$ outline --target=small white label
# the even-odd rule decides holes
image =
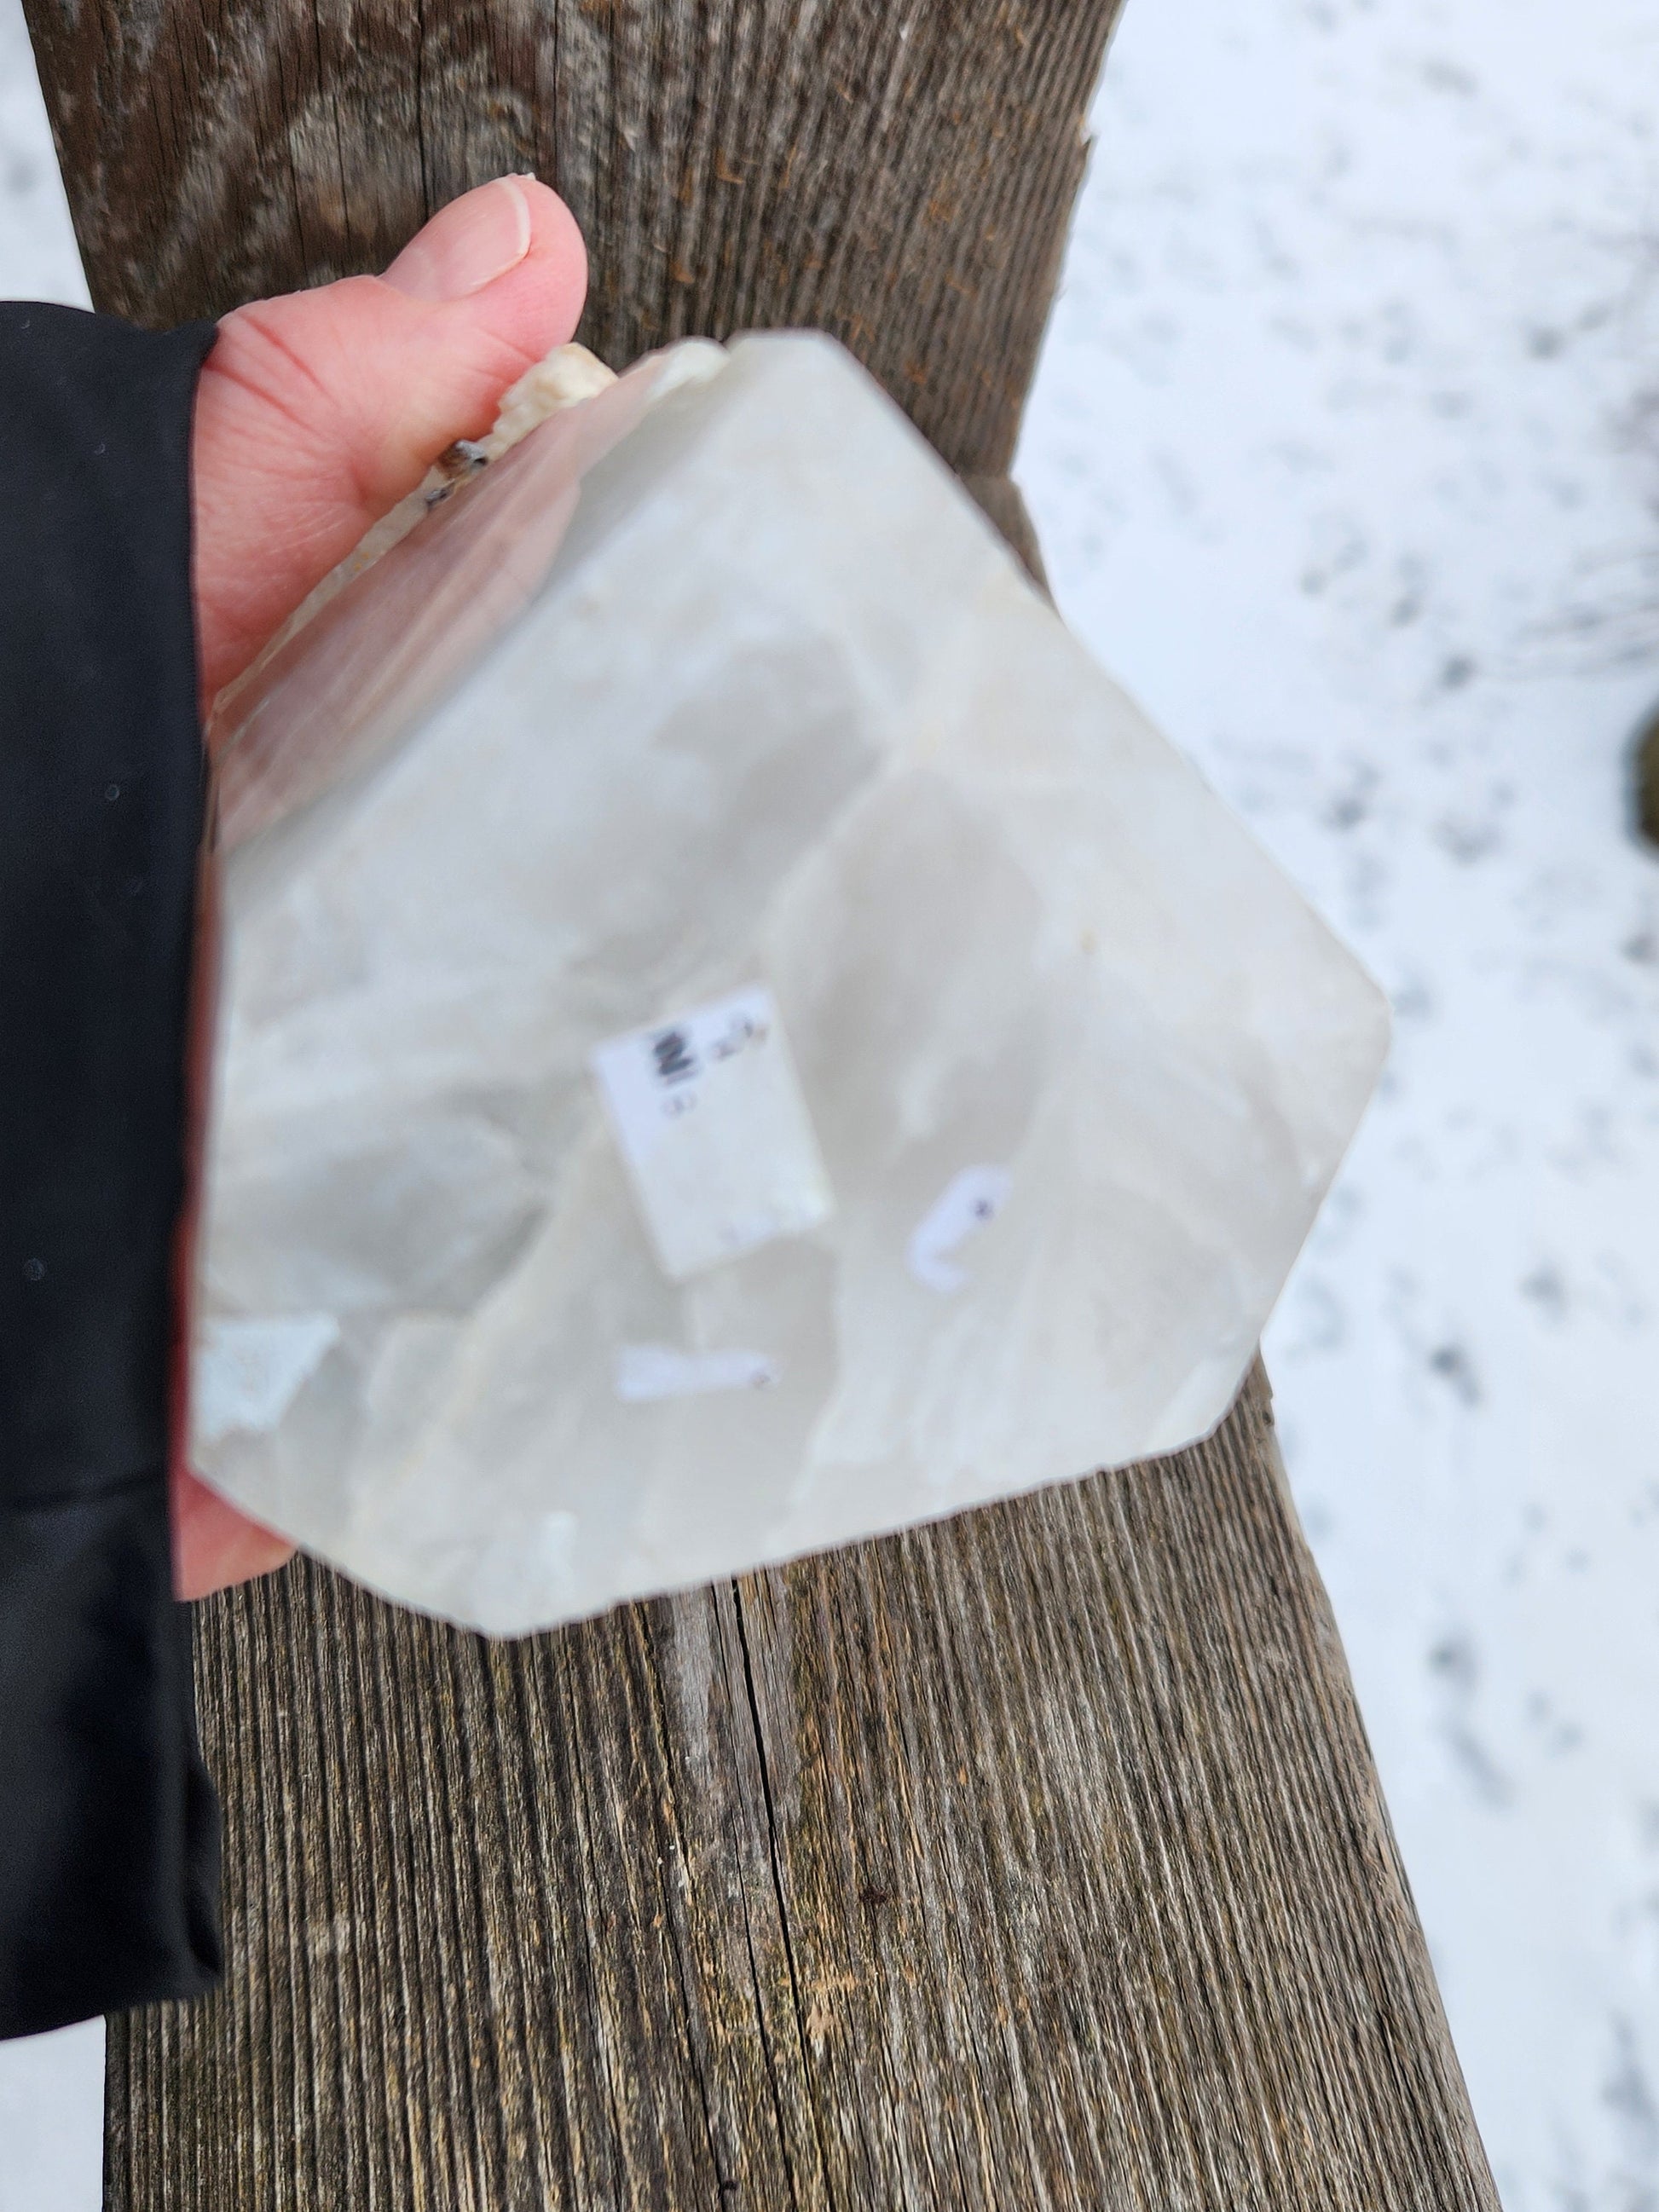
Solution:
[[[680,1281],[772,1241],[807,1231],[828,1218],[833,1206],[825,1169],[771,993],[757,986],[599,1046],[591,1060],[649,1234],[665,1275]]]
[[[192,1379],[195,1436],[202,1445],[211,1446],[238,1432],[263,1435],[275,1431],[301,1390],[339,1339],[339,1325],[331,1315],[319,1314],[218,1320],[204,1324],[196,1345]]]
[[[967,1168],[955,1176],[909,1237],[906,1259],[913,1277],[939,1295],[952,1295],[969,1280],[966,1271],[950,1256],[969,1238],[992,1220],[1006,1203],[1011,1186],[1010,1172],[1002,1167],[987,1164]]]
[[[640,1403],[769,1388],[778,1379],[775,1364],[763,1353],[736,1349],[696,1352],[663,1345],[646,1344],[622,1346],[616,1355],[615,1394],[624,1402]]]

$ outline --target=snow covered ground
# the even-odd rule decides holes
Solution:
[[[1659,17],[1649,0],[1131,0],[1097,112],[1098,146],[1020,464],[1066,612],[1370,962],[1394,996],[1400,1034],[1390,1080],[1272,1330],[1268,1350],[1293,1480],[1335,1602],[1475,2103],[1509,2212],[1659,2212],[1659,864],[1626,830],[1626,748],[1659,688]],[[91,2212],[96,2202],[97,2030],[0,2054],[0,2212]],[[15,7],[0,0],[0,292],[82,297]]]
[[[1369,960],[1397,1008],[1393,1073],[1268,1337],[1291,1479],[1334,1601],[1479,2116],[1510,2212],[1652,2212],[1659,2204],[1659,860],[1627,835],[1623,787],[1632,729],[1659,696],[1659,22],[1651,0],[1130,0],[1097,112],[1098,148],[1023,453],[1023,473],[1066,614]]]

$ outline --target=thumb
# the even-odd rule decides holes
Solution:
[[[584,301],[586,258],[573,216],[553,191],[529,178],[507,177],[474,190],[441,210],[380,277],[358,277],[250,305],[225,318],[198,386],[193,447],[198,653],[205,701],[242,670],[310,590],[421,477],[447,445],[488,430],[501,394],[529,366],[573,335]]]

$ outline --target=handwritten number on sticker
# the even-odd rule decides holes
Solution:
[[[679,1029],[669,1029],[653,1037],[651,1044],[658,1081],[665,1085],[676,1085],[693,1079],[697,1073],[697,1063],[685,1032]]]
[[[828,1218],[832,1202],[811,1121],[770,994],[763,985],[751,984],[708,1005],[661,1014],[649,1024],[602,1042],[592,1055],[605,1106],[663,1273],[679,1282],[779,1237],[805,1234]]]

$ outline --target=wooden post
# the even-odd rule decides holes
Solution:
[[[494,1644],[397,1613],[311,1565],[202,1610],[198,1652],[207,1752],[227,1798],[230,1979],[213,2002],[112,2023],[108,2110],[108,2212],[675,2212],[687,2207],[948,2212],[1407,2212],[1496,2206],[1325,1601],[1284,1491],[1260,1375],[1213,1441],[1181,1456],[515,1644]],[[1114,0],[27,0],[34,37],[94,299],[153,323],[384,262],[435,204],[502,169],[534,167],[565,192],[589,237],[596,282],[586,337],[615,362],[684,332],[817,323],[857,350],[1012,532],[1022,522],[1006,472],[1082,165],[1084,118]]]

